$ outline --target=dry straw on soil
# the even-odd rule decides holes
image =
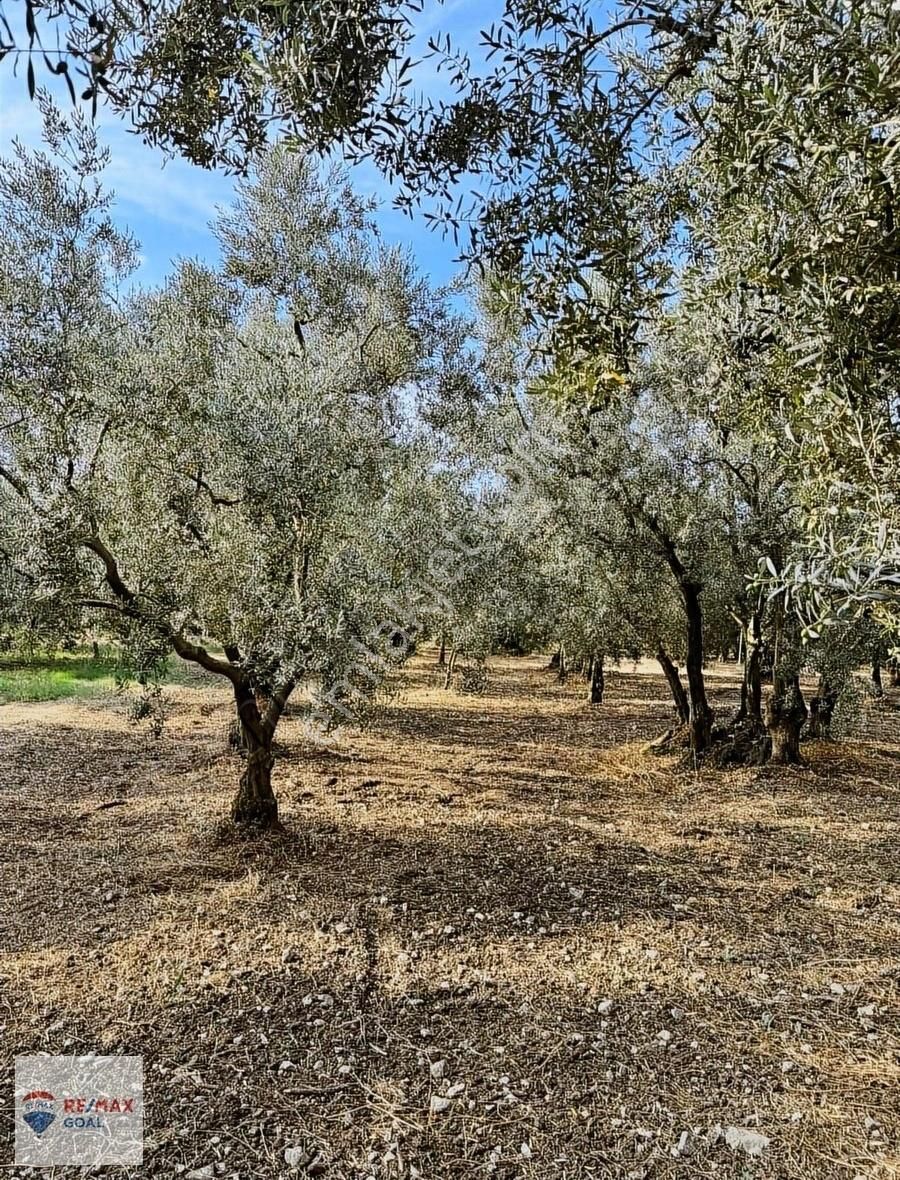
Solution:
[[[684,773],[642,749],[669,722],[664,683],[646,669],[612,672],[603,706],[589,707],[578,681],[560,688],[537,660],[496,661],[485,696],[447,694],[425,657],[416,659],[375,731],[345,734],[329,750],[304,748],[289,717],[275,775],[288,834],[266,841],[223,840],[215,834],[239,769],[225,750],[228,699],[207,682],[178,689],[168,727],[159,741],[131,728],[115,700],[0,708],[0,897],[0,986],[4,1132],[11,1160],[11,1056],[22,1051],[143,1053],[148,1096],[145,1176],[389,1178],[800,1178],[885,1180],[900,1175],[899,1006],[900,890],[896,827],[900,809],[900,729],[896,699],[872,709],[857,740],[811,746],[803,769]],[[770,1141],[752,1156],[716,1128],[755,1129]],[[734,698],[734,672],[724,668],[710,680],[720,708]]]

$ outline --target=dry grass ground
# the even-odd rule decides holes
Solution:
[[[11,1057],[22,1052],[130,1052],[144,1055],[147,1095],[145,1176],[392,1178],[786,1178],[887,1180],[900,1175],[900,730],[896,699],[872,710],[858,740],[810,746],[805,769],[688,773],[641,750],[669,721],[663,681],[645,670],[612,672],[604,705],[590,708],[577,680],[561,689],[536,659],[496,661],[485,697],[445,694],[430,660],[416,659],[374,731],[347,733],[328,751],[297,742],[298,722],[286,720],[276,775],[287,835],[266,841],[222,841],[215,830],[234,786],[240,760],[224,752],[228,700],[216,685],[179,686],[168,727],[158,741],[130,726],[115,699],[10,705],[0,708],[0,1025],[3,1164],[12,1160]],[[758,1158],[730,1145],[715,1128],[755,1128],[771,1141]],[[732,673],[710,678],[720,706],[734,694]]]

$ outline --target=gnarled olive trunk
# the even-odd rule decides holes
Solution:
[[[771,762],[782,765],[801,764],[800,745],[800,734],[808,714],[797,675],[783,677],[776,675],[773,681],[773,689],[766,706],[766,724],[771,740]]]
[[[837,692],[824,676],[820,676],[816,697],[812,697],[809,703],[809,718],[808,733],[811,738],[826,739],[830,736],[830,728],[838,696]]]
[[[881,665],[880,661],[874,660],[872,664],[871,678],[872,692],[875,697],[879,699],[884,696],[884,690]]]
[[[446,667],[446,642],[444,634],[441,633],[437,664],[438,667]]]
[[[592,658],[589,671],[590,683],[589,699],[591,704],[597,704],[602,702],[605,684],[604,673],[604,657],[601,653]]]
[[[271,774],[274,761],[273,751],[274,725],[263,718],[252,690],[246,681],[235,684],[234,692],[246,756],[246,762],[231,809],[232,820],[239,825],[263,829],[278,827],[278,806],[271,782]]]
[[[241,776],[238,791],[232,804],[231,815],[236,824],[261,828],[270,828],[278,826],[278,807],[271,783],[271,773],[274,759],[271,744],[248,748],[245,768]]]
[[[710,743],[713,716],[706,697],[703,670],[703,620],[700,599],[701,585],[685,578],[680,585],[686,615],[687,631],[686,673],[688,684],[689,710],[689,721],[691,748],[695,753],[705,751]]]
[[[761,638],[759,616],[755,612],[751,617],[745,631],[746,650],[744,672],[742,684],[741,709],[742,715],[761,728],[763,724],[762,702]]]
[[[677,667],[663,645],[659,644],[656,656],[667,682],[672,695],[679,721],[683,724],[687,724],[690,716],[690,710],[688,698]]]
[[[448,691],[451,686],[457,659],[457,652],[454,647],[450,653],[449,659],[446,664],[446,670],[444,680],[444,689]]]

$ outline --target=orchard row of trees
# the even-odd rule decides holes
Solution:
[[[638,652],[659,658],[683,727],[671,736],[701,758],[795,760],[808,707],[799,686],[803,668],[821,675],[813,723],[826,722],[851,668],[888,660],[900,625],[900,230],[895,217],[900,126],[900,10],[879,0],[665,0],[621,6],[513,0],[482,38],[486,61],[475,65],[443,38],[431,43],[456,92],[438,105],[412,99],[417,68],[406,55],[419,21],[416,5],[129,3],[43,6],[24,0],[24,41],[8,26],[0,55],[39,64],[129,114],[139,132],[201,163],[248,171],[234,210],[219,221],[220,267],[183,263],[159,292],[132,289],[135,247],[111,222],[97,143],[82,116],[70,128],[44,97],[49,156],[20,152],[0,170],[0,471],[5,612],[52,624],[102,614],[146,676],[172,650],[231,683],[249,757],[233,813],[239,822],[275,822],[271,775],[274,728],[297,686],[315,686],[317,717],[357,715],[389,669],[426,633],[477,661],[503,643],[559,645],[601,685],[603,660]],[[313,155],[336,146],[370,158],[399,183],[399,202],[462,234],[473,288],[468,316],[376,239],[365,204]],[[736,639],[745,665],[741,709],[735,718],[714,718],[703,678],[708,657]],[[772,690],[763,701],[763,658],[772,668]],[[265,146],[277,126],[287,146]],[[49,53],[50,27],[64,34]]]

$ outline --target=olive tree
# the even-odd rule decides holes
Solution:
[[[795,585],[806,620],[814,622],[834,611],[846,616],[876,610],[886,622],[899,618],[900,554],[897,547],[898,413],[896,390],[900,357],[898,329],[898,142],[896,76],[900,60],[900,9],[877,0],[798,0],[775,5],[754,0],[745,20],[731,24],[703,86],[716,96],[711,119],[686,101],[678,109],[698,141],[689,169],[697,197],[689,219],[702,262],[685,287],[696,301],[736,303],[753,365],[765,374],[765,394],[751,408],[759,434],[786,433],[791,445],[787,453],[804,512],[806,543],[777,571],[783,583]]]
[[[224,679],[233,695],[248,757],[231,813],[237,822],[271,826],[278,820],[271,780],[273,734],[292,693],[302,684],[339,682],[359,659],[359,644],[386,615],[406,556],[393,546],[395,517],[409,512],[422,459],[403,427],[404,397],[411,383],[432,381],[442,314],[401,255],[379,246],[362,206],[345,186],[276,149],[240,192],[235,213],[222,221],[223,271],[183,262],[162,289],[126,298],[117,287],[132,263],[133,245],[113,228],[99,177],[102,160],[90,129],[78,118],[70,131],[48,107],[48,137],[70,160],[71,168],[20,149],[0,166],[0,399],[6,428],[0,436],[0,478],[20,520],[11,554],[15,565],[41,577],[45,592],[106,616],[145,667],[173,653]]]

